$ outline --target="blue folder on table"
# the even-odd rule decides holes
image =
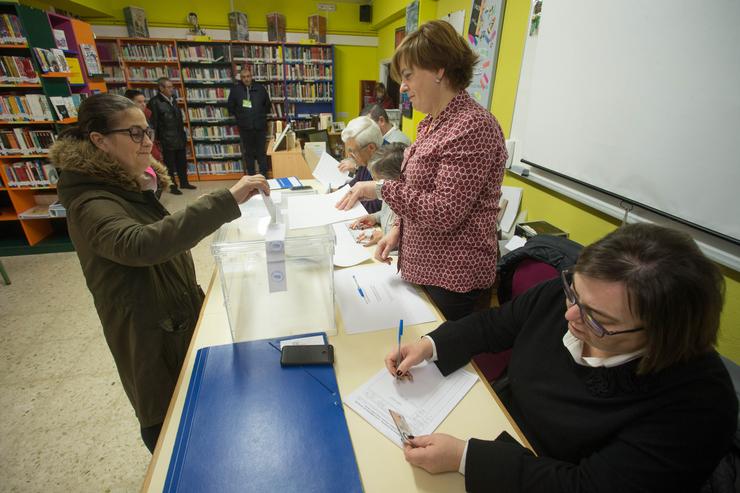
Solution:
[[[200,349],[197,353],[164,488],[165,492],[183,491],[324,492],[361,492],[362,487],[333,367],[329,365],[284,367],[280,365],[280,340],[317,335],[327,336],[320,333],[283,338],[246,342]]]

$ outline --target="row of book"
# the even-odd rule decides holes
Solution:
[[[253,77],[253,79],[257,81],[278,80],[282,80],[284,72],[282,64],[246,64],[250,66]],[[244,65],[236,64],[236,72],[239,73]]]
[[[333,68],[331,65],[321,64],[316,65],[311,64],[309,65],[286,65],[286,71],[287,79],[298,80],[332,80],[333,76]]]
[[[228,157],[237,157],[241,156],[241,148],[239,143],[230,143],[226,144],[195,144],[195,151],[197,159],[205,158]]]
[[[194,127],[192,133],[193,139],[230,139],[239,138],[239,132],[237,126],[231,125],[226,126],[202,126]]]
[[[25,44],[27,41],[20,21],[16,15],[10,14],[2,14],[0,17],[0,43],[5,44]]]
[[[188,101],[199,102],[227,101],[231,89],[227,87],[205,88],[199,88],[187,87],[186,92]]]
[[[123,45],[123,52],[124,60],[129,61],[177,61],[175,50],[173,45],[155,43],[157,44],[127,44]]]
[[[264,45],[232,45],[232,56],[235,61],[257,61],[273,63],[282,63],[281,47],[276,46]]]
[[[268,93],[271,100],[279,100],[284,99],[285,95],[285,89],[284,84],[280,83],[274,83],[270,83],[264,84],[264,87]]]
[[[198,170],[200,174],[207,175],[222,175],[224,174],[243,173],[242,163],[240,161],[233,160],[229,161],[206,161],[198,163]]]
[[[332,52],[331,47],[305,46],[285,46],[285,59],[286,63],[297,62],[332,63]]]
[[[0,114],[0,120],[8,122],[29,121],[49,121],[53,120],[53,116],[50,104],[45,95],[41,94],[28,94],[26,95],[8,95],[0,96],[0,109],[3,111]]]
[[[179,46],[178,50],[180,61],[191,62],[213,62],[230,61],[229,51],[220,46],[213,47],[213,46],[198,45],[196,46]]]
[[[148,100],[154,97],[158,94],[158,89],[154,88],[137,87],[136,89],[140,91],[144,94],[146,99]],[[176,99],[180,100],[180,92],[175,87],[172,92]],[[122,96],[125,91],[125,86],[121,92]],[[108,92],[111,92],[110,88]]]
[[[271,114],[267,116],[269,117],[274,118],[282,118],[283,116],[283,103],[281,102],[272,102],[271,105],[272,109]]]
[[[33,52],[35,55],[42,73],[57,72],[66,73],[70,72],[68,62],[63,51],[57,48],[48,49],[40,48],[33,48]]]
[[[110,65],[106,65],[102,67],[106,82],[125,82],[124,72],[120,66]]]
[[[53,165],[37,160],[32,160],[28,161],[22,161],[4,165],[4,171],[7,178],[7,187],[39,187],[50,186],[56,184],[59,178],[57,170]]]
[[[49,130],[31,130],[27,128],[15,128],[6,130],[0,130],[0,155],[17,155],[40,154],[47,153],[49,149],[56,139],[54,133]]]
[[[129,66],[128,68],[129,80],[133,82],[154,82],[161,77],[167,77],[171,79],[173,83],[180,81],[180,75],[176,67],[140,66]]]
[[[231,69],[226,67],[217,68],[213,67],[182,67],[182,75],[185,82],[201,82],[205,81],[212,82],[226,82],[231,83],[232,81]]]
[[[216,120],[230,119],[230,116],[226,108],[215,106],[205,106],[203,107],[189,107],[188,110],[189,117],[191,121]]]
[[[333,97],[332,83],[328,82],[300,82],[293,84],[289,84],[286,89],[286,95],[288,100],[315,101],[331,101]]]
[[[29,57],[11,56],[0,56],[0,83],[11,83],[15,84],[32,83],[39,83],[40,80]]]

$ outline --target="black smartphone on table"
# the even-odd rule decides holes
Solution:
[[[284,346],[281,352],[281,366],[312,365],[316,365],[333,364],[334,360],[334,349],[332,345],[327,344],[321,345],[306,345]]]

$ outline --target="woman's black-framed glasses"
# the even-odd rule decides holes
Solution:
[[[610,331],[604,328],[593,316],[590,311],[582,306],[573,287],[573,272],[568,269],[561,271],[561,276],[568,306],[577,305],[579,309],[582,320],[598,337],[611,336],[634,332],[643,331],[643,327],[619,331]]]
[[[135,143],[142,143],[145,135],[149,137],[149,139],[153,141],[155,133],[154,129],[150,127],[144,128],[137,126],[133,126],[128,128],[122,129],[115,129],[107,131],[105,134],[118,133],[128,133],[131,139]]]

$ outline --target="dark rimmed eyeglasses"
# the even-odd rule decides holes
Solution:
[[[610,331],[604,328],[593,316],[590,311],[582,306],[576,293],[573,288],[573,272],[568,269],[561,272],[561,276],[568,306],[577,305],[580,312],[581,318],[586,325],[595,333],[597,337],[611,336],[641,331],[645,330],[643,327],[618,331]]]
[[[155,131],[152,127],[143,128],[138,126],[131,126],[133,127],[122,129],[115,129],[104,132],[105,134],[118,133],[128,133],[131,139],[135,143],[142,143],[145,135],[149,137],[150,140],[153,140]]]

